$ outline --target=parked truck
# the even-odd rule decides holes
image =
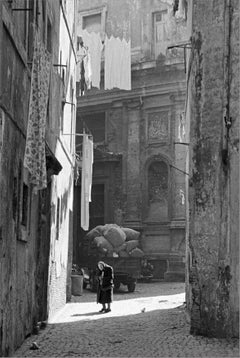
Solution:
[[[107,257],[102,255],[98,253],[96,249],[92,248],[86,239],[82,248],[82,253],[80,259],[79,266],[83,269],[84,277],[84,288],[88,285],[92,291],[96,291],[97,287],[97,281],[96,270],[98,261],[103,261],[113,267],[114,273],[114,288],[119,289],[121,284],[127,286],[128,292],[134,292],[136,285],[137,281],[141,276],[141,257]]]

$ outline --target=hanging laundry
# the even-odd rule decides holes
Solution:
[[[124,38],[122,41],[123,50],[122,53],[123,62],[121,68],[122,69],[120,77],[120,89],[131,90],[131,43],[129,39],[128,43]]]
[[[85,90],[91,88],[92,78],[91,58],[88,49],[84,44],[82,37],[78,36],[77,41],[77,56],[76,81],[80,83],[80,91],[79,95],[81,96],[84,95]]]
[[[78,37],[77,42],[77,49],[76,54],[77,58],[76,75],[76,81],[79,82],[80,82],[81,78],[81,74],[82,70],[81,67],[83,62],[82,62],[84,57],[86,56],[87,52],[86,48],[84,47],[82,38],[80,37]]]
[[[92,83],[92,71],[91,58],[90,54],[87,48],[87,52],[86,55],[83,59],[84,73],[85,82],[87,87],[87,89],[91,89]]]
[[[49,87],[51,63],[51,56],[45,48],[37,31],[36,31],[35,36],[32,68],[31,81],[31,87],[29,107],[28,122],[26,143],[24,159],[24,165],[29,171],[30,175],[29,180],[31,184],[33,184],[35,190],[43,189],[47,187],[46,168],[45,145],[45,132],[46,124],[47,106],[49,91]]]
[[[117,88],[127,90],[131,90],[131,43],[129,39],[128,43],[125,39],[121,40],[112,36],[111,36],[109,40],[106,36],[105,43],[105,50],[104,81],[105,85],[104,86],[105,89],[110,89]]]
[[[83,137],[83,147],[82,166],[81,189],[81,226],[84,230],[88,230],[89,228],[89,202],[91,202],[91,198],[92,176],[93,154],[93,140],[89,138],[89,136],[84,134]]]
[[[91,78],[92,86],[95,87],[100,88],[101,60],[103,47],[101,38],[100,33],[91,32],[90,34],[87,30],[82,30],[82,31],[81,35],[84,43],[84,46],[87,47],[89,56],[90,56],[91,66]]]

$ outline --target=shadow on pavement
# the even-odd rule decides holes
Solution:
[[[103,315],[101,314],[103,313],[99,312],[93,311],[95,312],[91,312],[79,314],[74,314],[70,316],[74,317],[89,316],[99,315]]]

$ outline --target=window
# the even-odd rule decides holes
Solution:
[[[28,186],[24,183],[23,183],[22,200],[22,217],[21,224],[26,227],[27,226],[28,212],[28,191],[29,193]]]
[[[70,133],[72,134],[73,132],[74,113],[75,112],[74,103],[74,90],[73,81],[73,77],[71,76],[70,84],[71,92],[70,91],[71,95],[71,129]],[[74,141],[73,141],[74,139],[72,135],[71,134],[70,139],[70,149],[72,152],[72,149]]]
[[[5,115],[4,110],[0,109],[0,159],[1,161],[2,149],[3,145],[4,133]]]
[[[77,121],[77,127],[76,132],[79,133],[83,133],[83,129],[85,128],[85,132],[89,133],[89,130],[93,136],[94,143],[102,143],[102,145],[105,141],[105,112],[102,112],[98,113],[94,113],[82,116],[80,120]],[[81,137],[77,137],[77,143],[75,144],[79,144],[82,139]]]
[[[148,187],[149,201],[151,202],[163,200],[167,198],[168,196],[168,168],[166,163],[162,161],[157,161],[152,163],[149,167],[148,174]]]
[[[47,49],[51,54],[52,50],[52,25],[50,20],[48,17],[47,30]]]
[[[89,32],[100,32],[101,30],[101,13],[97,14],[96,14],[88,16],[83,16],[82,23],[82,28],[87,30]]]
[[[168,35],[167,18],[168,14],[167,10],[166,10],[154,13],[153,14],[153,49],[155,57],[156,59],[160,54],[161,53],[165,55],[166,49],[166,42],[168,41],[169,33]]]
[[[18,11],[14,13],[16,25],[17,23],[18,25],[18,32],[24,46],[25,50],[27,49],[28,33],[28,22],[29,12],[27,11]],[[18,1],[14,6],[14,8],[20,8],[18,9],[24,8],[28,8],[29,6],[29,0],[20,0],[22,1]]]
[[[46,27],[46,5],[45,0],[43,0],[42,3],[42,33],[43,43],[45,44]]]
[[[12,202],[12,212],[13,218],[16,222],[17,221],[18,209],[18,188],[17,184],[18,182],[17,177],[14,177],[13,181],[13,185]]]
[[[168,221],[168,205],[169,199],[168,176],[168,165],[164,161],[160,160],[156,160],[151,163],[148,168],[147,176],[148,184],[148,221],[153,222],[161,222]]]
[[[60,221],[60,198],[58,198],[57,201],[57,210],[56,225],[56,237],[57,241],[59,239],[59,235]]]
[[[33,50],[34,32],[33,33],[34,25],[34,11],[28,11],[27,14],[28,23],[27,26],[27,47],[26,45],[27,49],[28,59],[31,61],[33,57]],[[29,8],[30,6],[34,8],[34,3],[29,3],[28,6]]]
[[[94,9],[82,12],[80,10],[79,15],[79,28],[80,30],[85,29],[89,32],[100,32],[104,33],[105,32],[106,14],[106,6],[102,6]]]

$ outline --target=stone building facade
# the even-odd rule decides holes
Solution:
[[[16,1],[2,0],[0,4],[0,169],[0,283],[0,356],[9,356],[37,326],[38,322],[44,321],[50,317],[65,304],[69,285],[71,261],[68,257],[72,239],[73,173],[75,145],[75,68],[76,62],[74,46],[74,1],[38,0]],[[23,166],[26,141],[31,83],[31,71],[33,60],[34,27],[38,29],[42,43],[51,55],[51,69],[47,113],[45,142],[47,177],[47,188],[36,192],[29,180],[29,171]],[[63,133],[73,133],[64,137]]]
[[[183,116],[186,93],[183,50],[175,47],[167,49],[171,44],[179,44],[186,39],[186,22],[184,16],[175,18],[173,12],[172,1],[157,1],[151,0],[139,1],[125,0],[120,2],[116,0],[106,1],[89,1],[80,0],[78,10],[78,28],[100,31],[107,36],[131,39],[131,71],[132,89],[128,91],[118,90],[103,90],[103,80],[100,89],[92,89],[85,92],[84,96],[78,97],[76,131],[81,134],[83,126],[93,134],[94,144],[94,160],[92,198],[90,206],[90,228],[100,224],[114,223],[141,231],[141,246],[146,256],[154,264],[154,277],[169,280],[183,280],[185,260],[185,170],[186,146],[181,143],[185,141],[183,129]],[[80,181],[75,188],[75,202],[74,247],[73,260],[78,263],[81,238],[85,232],[79,229],[80,223]],[[76,140],[78,152],[81,143]],[[102,70],[102,80],[104,75]]]
[[[239,112],[239,1],[231,0],[203,1],[188,1],[188,31],[191,38],[191,48],[188,52],[188,94],[186,104],[186,127],[187,139],[190,143],[188,154],[187,169],[190,175],[187,184],[187,263],[187,305],[190,313],[192,333],[218,337],[239,337],[239,331]]]

